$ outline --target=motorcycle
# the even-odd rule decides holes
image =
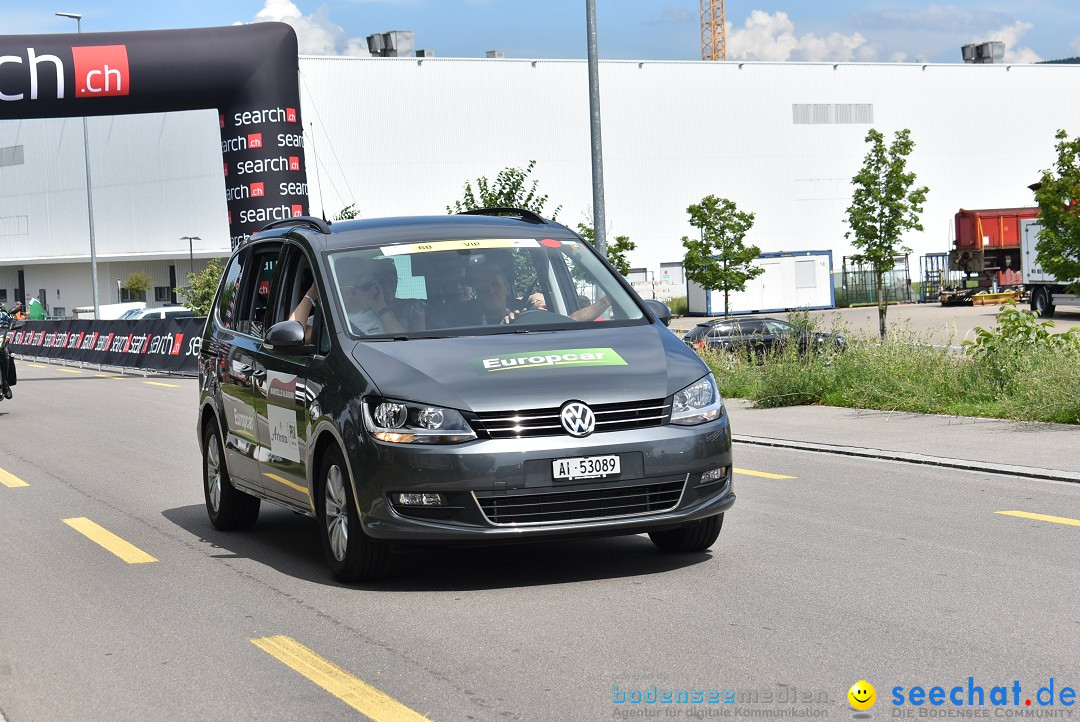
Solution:
[[[9,333],[14,330],[23,327],[24,323],[22,320],[17,320],[0,310],[0,401],[12,398],[11,387],[17,384],[17,377],[14,357],[8,347]]]

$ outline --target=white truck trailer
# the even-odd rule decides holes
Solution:
[[[1022,220],[1020,224],[1021,234],[1021,265],[1024,289],[1029,294],[1031,310],[1042,317],[1049,318],[1053,316],[1057,306],[1070,306],[1080,308],[1080,298],[1069,292],[1065,283],[1044,270],[1038,260],[1037,248],[1038,234],[1042,228],[1037,220]]]

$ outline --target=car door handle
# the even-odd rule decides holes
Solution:
[[[239,368],[240,373],[245,376],[258,379],[264,379],[266,375],[266,371],[261,369],[257,370],[249,365],[244,365]]]

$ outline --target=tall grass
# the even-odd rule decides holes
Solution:
[[[801,357],[793,346],[762,361],[724,353],[702,352],[725,396],[749,399],[761,408],[811,404],[1080,424],[1080,343],[1013,345],[1004,353],[996,346],[989,355],[971,347],[964,351],[933,346],[907,329],[893,329],[884,342],[875,336],[847,334],[848,350]],[[791,319],[799,325],[806,320],[798,317]]]

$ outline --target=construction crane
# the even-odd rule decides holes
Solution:
[[[725,0],[700,0],[701,34],[701,44],[702,60],[726,60],[726,35],[725,12]]]

